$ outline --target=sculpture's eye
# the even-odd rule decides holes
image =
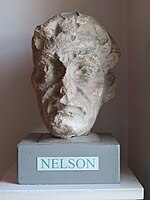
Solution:
[[[52,73],[56,82],[62,80],[62,77],[65,75],[66,69],[62,62],[58,59],[55,59],[51,61],[52,67],[53,65]]]
[[[49,63],[47,64],[45,63],[43,67],[44,67],[45,75],[45,80],[48,85],[52,85],[56,83],[59,83],[62,79],[65,74],[66,70],[65,66],[63,64],[60,60],[55,58],[52,58],[47,61]]]
[[[88,65],[84,65],[86,64],[82,65],[79,65],[78,68],[75,73],[76,75],[76,79],[81,82],[87,82],[91,80],[91,79],[94,75],[94,70]]]
[[[64,68],[63,68],[59,66],[54,66],[53,71],[53,75],[57,78],[62,77],[64,74]]]

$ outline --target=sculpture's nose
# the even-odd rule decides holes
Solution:
[[[66,72],[63,78],[62,79],[62,85],[61,90],[62,94],[67,96],[67,98],[75,98],[75,96],[77,88],[73,80],[70,75],[69,71],[67,69]]]

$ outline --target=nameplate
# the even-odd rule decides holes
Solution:
[[[99,170],[99,157],[37,157],[37,171],[56,171],[71,171],[88,170]]]

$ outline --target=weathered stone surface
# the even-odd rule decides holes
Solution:
[[[116,87],[115,76],[113,71],[114,67],[118,61],[120,54],[120,52],[116,44],[110,35],[106,32],[105,28],[98,23],[94,18],[78,13],[64,13],[54,16],[42,25],[36,27],[32,41],[34,68],[32,75],[32,81],[36,94],[41,115],[45,124],[51,135],[62,138],[65,138],[87,134],[93,126],[99,111],[100,107],[114,96]]]

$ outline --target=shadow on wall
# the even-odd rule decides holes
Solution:
[[[3,169],[10,164],[15,158],[16,147],[16,143],[30,130],[40,121],[39,113],[37,113],[35,98],[30,79],[30,75],[32,70],[32,63],[30,59],[30,49],[27,53],[25,46],[20,45],[19,44],[20,48],[13,50],[14,46],[16,49],[14,41],[16,42],[16,39],[13,38],[9,41],[2,41],[6,44],[11,45],[9,49],[4,49],[3,54],[3,58],[1,63],[0,84],[0,120],[1,126],[0,124],[1,129],[0,138],[1,136],[0,145],[0,160],[4,161],[1,163],[1,168],[3,164]],[[4,171],[1,171],[0,175],[2,175]],[[6,57],[6,54],[10,56]],[[17,42],[22,42],[21,40]]]

